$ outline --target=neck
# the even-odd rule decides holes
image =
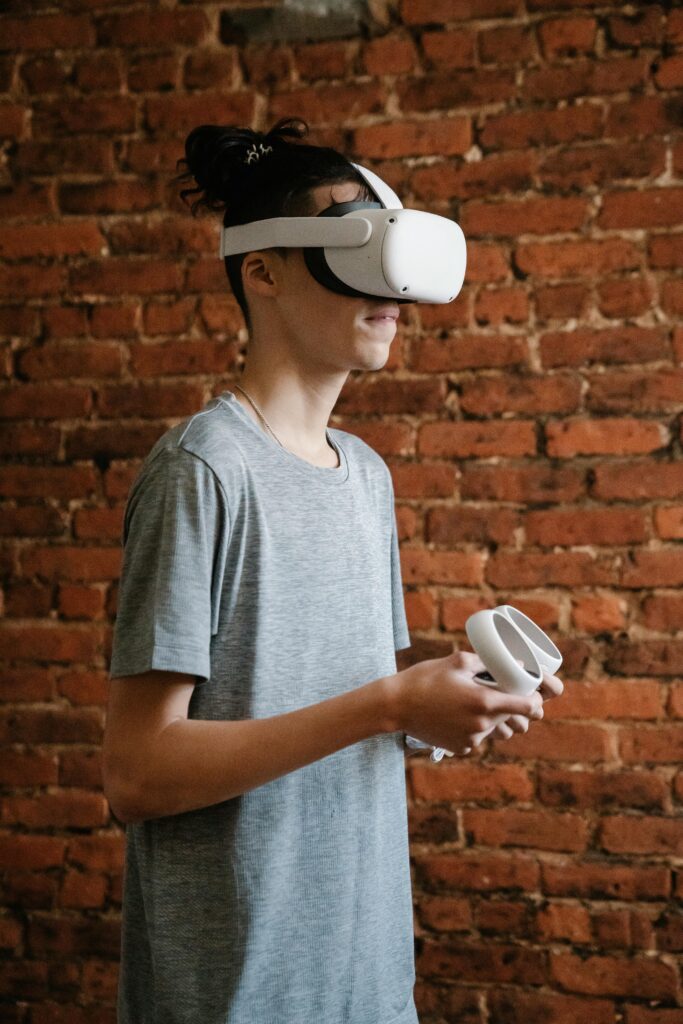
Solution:
[[[242,374],[237,381],[253,400],[279,441],[292,452],[304,458],[315,458],[329,452],[331,447],[327,441],[326,432],[330,416],[348,373],[316,373],[310,366],[302,373],[301,368],[282,361],[271,362],[265,366],[257,360],[252,352]],[[262,429],[268,429],[250,402],[240,390],[234,389],[235,398]]]

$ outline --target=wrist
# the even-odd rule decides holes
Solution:
[[[403,716],[402,686],[399,677],[399,672],[376,680],[376,684],[378,692],[380,727],[380,732],[389,733],[404,731]]]

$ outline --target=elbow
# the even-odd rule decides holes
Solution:
[[[124,825],[137,823],[150,816],[142,805],[141,794],[145,790],[138,780],[134,779],[119,766],[112,765],[105,760],[103,767],[103,792],[115,817]]]

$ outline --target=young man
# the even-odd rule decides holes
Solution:
[[[350,370],[376,371],[385,365],[396,330],[397,303],[336,294],[313,279],[298,249],[283,259],[272,249],[247,254],[241,274],[253,321],[247,364],[239,383],[166,432],[152,449],[131,491],[125,517],[125,552],[113,653],[104,756],[105,789],[115,814],[128,825],[118,1015],[122,1024],[416,1024],[413,924],[405,791],[405,733],[463,754],[497,721],[499,737],[527,729],[529,718],[542,716],[541,696],[514,697],[474,683],[471,676],[484,666],[474,654],[458,653],[396,671],[395,650],[410,646],[403,602],[391,476],[383,459],[357,436],[326,425]],[[312,188],[315,211],[357,197],[357,181]],[[561,691],[559,680],[547,676],[545,697]]]

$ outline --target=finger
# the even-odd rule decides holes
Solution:
[[[526,696],[505,693],[497,690],[489,689],[488,694],[490,714],[495,715],[503,713],[506,718],[512,715],[522,715],[528,718],[539,719],[543,717],[543,701],[541,695],[536,691]]]
[[[512,737],[513,731],[506,722],[503,722],[498,724],[492,732],[491,735],[494,739],[508,739]]]
[[[544,700],[552,699],[561,695],[564,690],[564,683],[557,677],[544,670],[543,681],[539,687],[539,691]]]
[[[506,720],[506,724],[510,727],[513,732],[520,733],[525,733],[528,731],[530,722],[527,717],[520,715],[512,715]]]

